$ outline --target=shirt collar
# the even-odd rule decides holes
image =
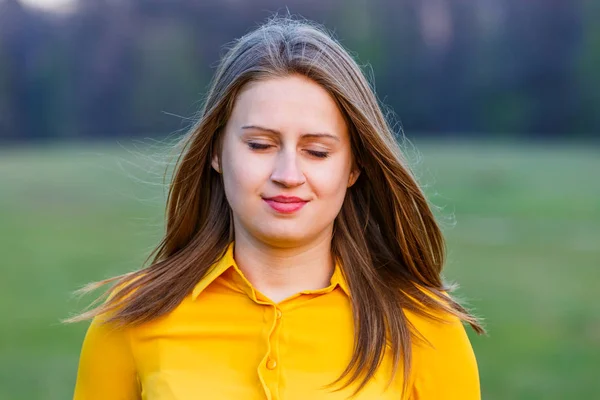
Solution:
[[[238,273],[242,275],[234,259],[233,253],[234,247],[234,242],[231,242],[228,246],[224,255],[216,262],[211,266],[203,278],[197,283],[192,292],[192,300],[196,300],[205,288],[209,285],[231,267],[235,268]],[[350,292],[346,281],[343,275],[342,269],[340,263],[336,262],[335,268],[330,281],[332,286],[340,286],[346,295],[350,296]]]

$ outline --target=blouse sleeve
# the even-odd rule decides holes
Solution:
[[[92,320],[84,339],[81,351],[76,383],[74,393],[74,400],[129,400],[140,399],[140,390],[138,385],[137,374],[128,336],[128,330],[117,328],[108,324],[103,324],[99,316]]]
[[[477,363],[472,347],[465,330],[460,320],[454,316],[448,318],[447,322],[425,321],[420,321],[414,325],[428,342],[417,341],[413,347],[414,362],[413,363],[414,381],[410,400],[480,400],[480,384]]]

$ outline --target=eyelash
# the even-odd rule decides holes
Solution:
[[[249,142],[248,145],[252,150],[265,150],[273,146],[269,145],[258,143]],[[308,153],[313,156],[319,158],[323,159],[329,157],[330,154],[328,152],[324,152],[311,150],[307,150]]]

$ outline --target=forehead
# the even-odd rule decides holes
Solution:
[[[347,128],[346,123],[341,112],[332,96],[321,86],[308,78],[298,75],[289,75],[291,76],[272,78],[252,82],[246,85],[238,95],[229,121],[233,128],[239,129],[245,125],[256,125],[263,126],[282,132],[296,133],[317,132],[328,132],[342,137],[347,135]]]

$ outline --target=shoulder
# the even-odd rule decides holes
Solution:
[[[472,354],[471,345],[462,321],[459,317],[448,311],[437,309],[426,308],[421,302],[417,302],[423,307],[423,314],[412,310],[403,310],[413,334],[413,347],[421,348],[421,351],[433,351],[453,348],[467,350]],[[421,287],[423,294],[430,297],[434,297],[434,295]]]
[[[418,314],[410,311],[405,311],[406,317],[411,327],[413,335],[413,346],[423,352],[428,352],[448,349],[467,350],[471,353],[471,345],[464,326],[461,320],[456,316],[449,313],[437,311],[430,316]]]
[[[142,277],[140,274],[139,276],[125,277],[116,283],[109,289],[105,293],[105,298],[102,305],[95,309],[95,314],[91,320],[89,329],[100,333],[107,334],[124,333],[128,331],[129,325],[118,318],[116,318],[121,310],[127,303],[139,288],[134,287],[128,291],[128,286],[134,283]]]
[[[420,313],[413,309],[404,308],[403,311],[413,331],[413,335],[419,337],[432,341],[443,340],[449,338],[459,339],[455,336],[463,337],[461,333],[466,331],[460,318],[449,311],[438,308],[434,308],[431,304],[431,299],[442,306],[449,307],[453,301],[449,294],[445,291],[438,292],[437,296],[433,291],[418,285],[416,294],[407,295],[414,305],[422,310]]]
[[[405,310],[405,314],[413,332],[411,376],[413,376],[414,398],[421,399],[437,398],[442,399],[479,399],[479,377],[477,363],[471,343],[462,322],[458,317],[447,312],[436,311],[431,313],[432,317]]]

